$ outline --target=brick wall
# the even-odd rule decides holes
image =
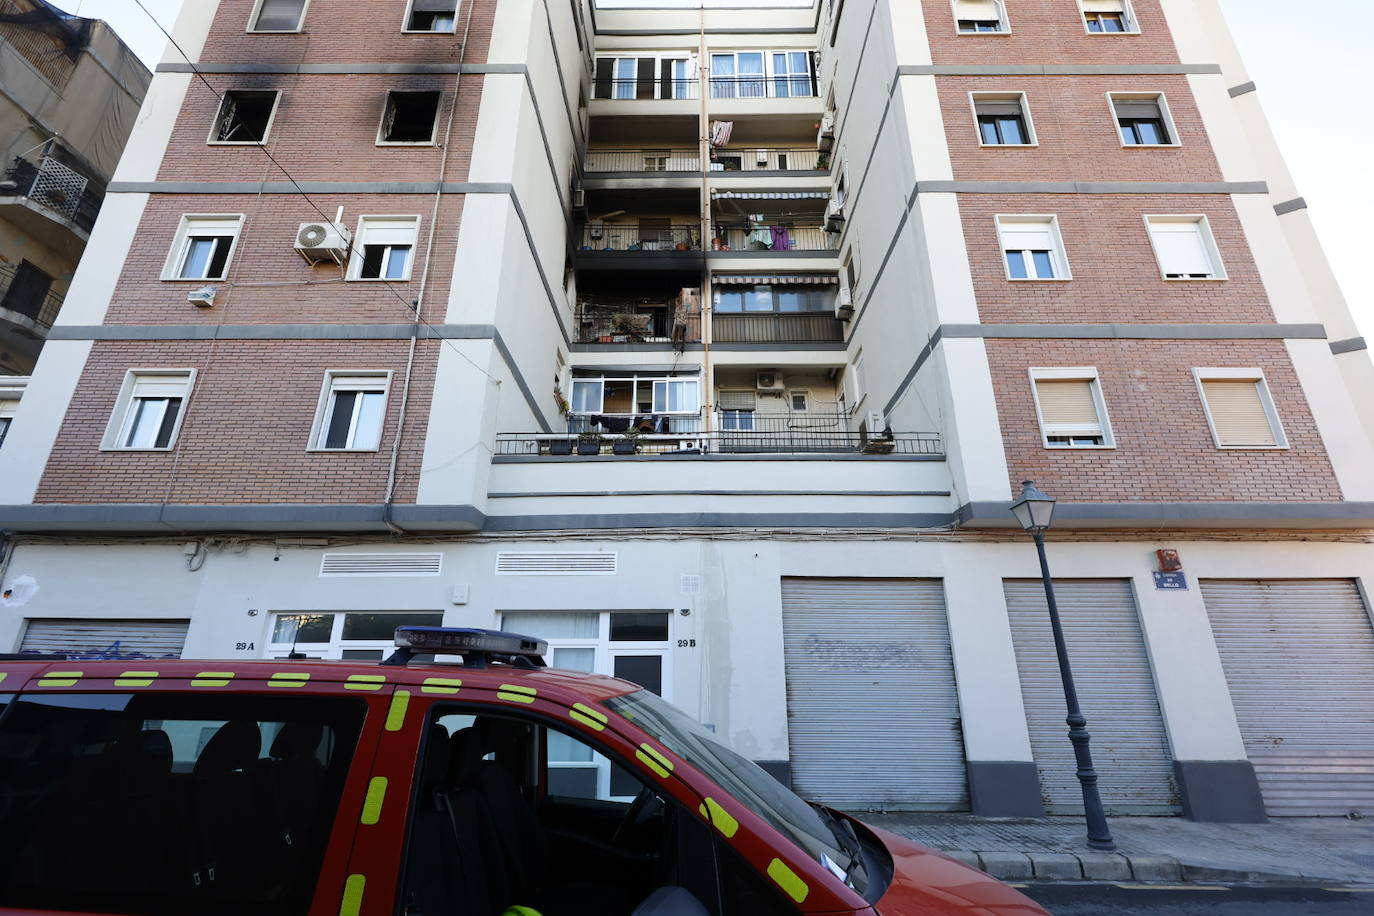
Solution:
[[[1178,63],[1178,55],[1158,0],[1132,0],[1141,29],[1140,35],[1091,35],[1086,33],[1078,4],[1072,0],[1006,0],[1012,30],[1010,35],[958,35],[949,0],[921,0],[934,64],[1007,64],[1013,62],[1039,62],[1067,64]]]
[[[1224,501],[1339,500],[1342,496],[1282,341],[1002,340],[988,340],[987,346],[1013,490],[1027,477],[1060,499],[1093,502],[1128,500]],[[1192,367],[1262,367],[1290,447],[1286,449],[1223,450],[1215,447],[1192,373]],[[1042,442],[1027,368],[1052,366],[1097,367],[1117,448],[1109,450],[1046,449]]]
[[[379,503],[384,497],[391,447],[395,438],[408,341],[241,341],[97,342],[66,416],[34,502],[43,503],[175,503],[192,504]],[[198,373],[175,447],[169,452],[100,451],[100,445],[126,373],[129,368],[196,368]],[[326,370],[393,370],[380,449],[374,452],[307,452]],[[398,471],[397,502],[414,502],[440,341],[423,341],[419,344]]]
[[[1274,317],[1233,205],[1226,195],[964,194],[960,196],[960,210],[981,319],[987,323],[1020,322],[1271,323]],[[1162,279],[1143,217],[1147,214],[1206,214],[1229,279],[1222,281],[1183,281]],[[1011,281],[1006,278],[1005,262],[995,220],[996,214],[1057,214],[1073,279],[1066,281]]]

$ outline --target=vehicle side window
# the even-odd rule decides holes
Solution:
[[[365,701],[350,698],[154,693],[127,694],[30,694],[12,701],[0,722],[0,908],[151,914],[195,913],[199,916],[303,916],[307,911],[366,709]]]
[[[728,843],[717,841],[716,861],[718,866],[723,907],[723,916],[795,916],[797,911],[779,892],[773,884],[762,877]]]

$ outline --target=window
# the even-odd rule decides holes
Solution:
[[[1195,368],[1194,374],[1216,447],[1223,449],[1287,448],[1288,444],[1262,370],[1257,368],[1236,369],[1216,368]]]
[[[392,91],[388,93],[377,143],[381,145],[390,144],[432,144],[435,138],[438,111],[441,93],[437,91]]]
[[[300,30],[308,0],[257,0],[257,4],[251,18],[249,31],[262,32],[295,32]]]
[[[668,379],[655,381],[653,385],[653,412],[657,414],[670,413],[697,414],[700,410],[699,384],[697,379]]]
[[[1045,448],[1110,448],[1114,447],[1097,370],[1093,368],[1031,368],[1030,375],[1043,442]]]
[[[846,255],[843,265],[845,284],[852,296],[856,296],[860,277],[859,254],[852,246]]]
[[[370,451],[379,448],[390,378],[389,371],[371,372],[331,372],[327,374],[312,438],[314,450],[337,450]]]
[[[954,12],[958,32],[963,34],[984,33],[1004,34],[1010,31],[1009,24],[1003,4],[1000,0],[954,0]]]
[[[456,24],[458,0],[411,0],[407,16],[405,31],[430,32],[455,32]]]
[[[224,279],[244,221],[243,215],[187,215],[182,218],[162,274],[162,280],[220,280]]]
[[[852,396],[856,406],[863,400],[867,392],[867,385],[863,354],[860,350],[856,355],[852,365],[851,380]]]
[[[818,94],[813,65],[813,52],[808,50],[790,51],[743,51],[712,54],[710,58],[711,97],[716,98],[814,97]]]
[[[1121,141],[1124,146],[1167,146],[1176,145],[1176,135],[1163,95],[1135,95],[1120,93],[1110,93],[1108,97],[1119,127]]]
[[[107,429],[102,448],[108,450],[168,450],[174,445],[184,413],[184,406],[193,385],[195,369],[136,369],[128,372],[116,402],[116,407]]]
[[[420,217],[416,216],[362,216],[352,251],[349,273],[350,280],[383,280],[406,281],[410,280]]]
[[[809,392],[795,390],[789,393],[790,403],[791,410],[795,412],[805,412],[809,410]]]
[[[1221,280],[1226,278],[1215,242],[1206,216],[1144,216],[1161,273],[1166,280]]]
[[[1138,33],[1138,29],[1129,0],[1080,0],[1086,30],[1091,34],[1115,34]]]
[[[772,63],[774,96],[779,98],[796,97],[814,97],[816,93],[811,71],[811,53],[804,51],[772,52]]]
[[[697,75],[696,58],[684,56],[654,57],[607,56],[596,59],[593,98],[630,100],[635,99],[687,99],[696,97]]]
[[[1024,94],[1018,93],[1012,94],[972,93],[981,146],[1035,145],[1036,141],[1029,117],[1026,111]]]
[[[296,612],[274,615],[265,658],[285,658],[294,652],[311,658],[342,660],[380,661],[390,656],[394,649],[394,631],[397,626],[442,626],[443,613],[439,611],[422,612],[392,611],[386,612]]]
[[[279,689],[271,695],[209,690],[113,692],[101,691],[23,695],[10,703],[0,724],[0,797],[0,855],[5,863],[4,908],[116,913],[195,913],[201,916],[304,916],[309,909],[367,706],[363,698],[289,695]]]
[[[4,443],[28,381],[28,377],[8,377],[0,381],[0,448]]]
[[[833,309],[832,294],[826,286],[781,282],[786,278],[775,278],[780,282],[750,285],[731,283],[717,288],[715,311],[722,313],[763,312],[783,312],[788,313],[829,311]]]
[[[208,142],[220,144],[244,144],[261,143],[266,139],[274,116],[280,93],[274,90],[230,90],[225,93]]]
[[[720,389],[717,394],[717,404],[720,415],[720,428],[724,431],[752,431],[755,427],[755,412],[757,405],[757,395],[754,389]]]
[[[1052,216],[998,216],[996,220],[1004,256],[1007,279],[1013,280],[1061,280],[1071,278],[1056,217]]]

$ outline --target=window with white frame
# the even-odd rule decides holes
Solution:
[[[349,268],[349,280],[372,280],[407,281],[411,278],[415,249],[420,223],[419,216],[362,216],[359,221]]]
[[[740,432],[754,431],[755,427],[755,413],[757,406],[757,395],[754,389],[720,389],[717,393],[717,407],[720,418],[720,427],[721,431]]]
[[[1133,34],[1139,31],[1130,0],[1079,0],[1085,27],[1089,34]]]
[[[818,94],[813,60],[814,52],[809,50],[781,50],[773,51],[751,50],[711,53],[710,58],[710,85],[712,98],[814,97]]]
[[[1194,373],[1215,445],[1222,449],[1287,449],[1288,444],[1263,372],[1260,368],[1194,368]]]
[[[1074,368],[1033,368],[1029,370],[1043,445],[1047,448],[1113,448],[1114,444],[1097,370],[1091,367]]]
[[[182,217],[162,273],[162,280],[221,280],[225,278],[244,222],[244,215],[186,215]]]
[[[863,353],[861,349],[856,355],[852,364],[851,375],[851,384],[853,400],[856,406],[863,400],[867,392],[867,384]]]
[[[608,431],[621,432],[631,425],[646,432],[669,433],[691,433],[700,431],[701,415],[700,380],[694,376],[670,376],[663,373],[631,373],[621,374],[608,372],[603,375],[585,375],[573,378],[570,405],[569,430],[573,432],[588,431],[598,427]]]
[[[1005,34],[1011,30],[1004,5],[1000,0],[953,0],[954,15],[957,25],[957,31],[962,34],[976,34],[980,33]]]
[[[458,0],[410,0],[406,18],[405,31],[450,33],[455,31],[458,5]]]
[[[0,446],[2,448],[28,382],[28,377],[7,377],[0,380]]]
[[[1056,217],[1052,215],[998,215],[996,219],[1007,278],[1011,280],[1063,280],[1071,277]]]
[[[610,55],[596,59],[593,83],[593,97],[600,99],[630,100],[635,99],[687,99],[696,97],[698,75],[696,58],[684,52],[670,52],[662,56],[632,56]]]
[[[127,372],[101,446],[106,450],[168,450],[174,445],[184,414],[184,407],[193,385],[195,369],[132,369]]]
[[[300,30],[308,0],[258,0],[250,19],[249,31],[258,32],[295,32]]]
[[[845,256],[843,264],[843,276],[845,287],[853,297],[857,296],[859,283],[861,276],[859,255],[856,247],[851,246]]]
[[[312,436],[312,450],[375,451],[379,446],[385,413],[390,379],[390,371],[330,371],[326,376]]]
[[[1173,146],[1178,145],[1176,132],[1163,94],[1109,93],[1108,97],[1117,123],[1122,146]]]
[[[339,660],[382,661],[395,650],[394,631],[398,626],[442,626],[442,611],[357,611],[349,612],[327,611],[293,611],[273,614],[271,620],[271,630],[262,655],[267,658],[286,658],[294,654],[309,658]]]
[[[1036,142],[1032,123],[1023,93],[998,93],[976,92],[970,94],[972,100],[981,146],[1034,146]]]
[[[1170,280],[1221,280],[1226,278],[1219,253],[1206,216],[1200,215],[1146,215],[1145,219],[1153,249],[1163,277]]]
[[[810,392],[806,390],[800,390],[794,389],[789,392],[790,408],[792,412],[807,412],[809,409],[809,402]]]
[[[208,142],[214,144],[257,144],[266,141],[276,111],[280,95],[277,90],[229,90],[224,93]]]
[[[624,611],[502,611],[500,629],[545,639],[549,645],[548,661],[552,667],[599,673],[630,681],[671,701],[671,610]],[[551,732],[548,736],[548,765],[550,769],[550,791],[563,796],[609,799],[629,799],[639,793],[639,782],[582,743]]]

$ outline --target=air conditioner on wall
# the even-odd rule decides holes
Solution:
[[[756,388],[759,393],[781,395],[785,387],[782,375],[775,371],[763,371],[756,374]]]
[[[351,242],[351,235],[347,228],[338,223],[316,222],[309,222],[300,224],[294,246],[306,261],[313,265],[329,259],[342,266],[347,258]]]
[[[826,230],[832,232],[838,232],[842,230],[845,221],[844,206],[836,196],[832,195],[827,205],[824,221]]]
[[[584,189],[576,189],[572,191],[572,207],[576,210],[583,210],[586,206],[586,193]]]
[[[854,309],[851,290],[846,285],[842,285],[838,288],[835,303],[836,317],[841,320],[849,320],[853,317]]]
[[[833,113],[826,113],[821,119],[818,132],[817,143],[818,149],[822,151],[829,150],[833,146],[834,136],[835,117]]]
[[[866,429],[870,435],[880,434],[886,425],[884,414],[880,411],[874,410],[867,412],[865,422]]]

